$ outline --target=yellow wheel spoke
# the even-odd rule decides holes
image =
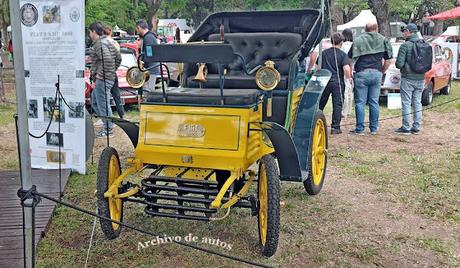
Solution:
[[[118,160],[116,156],[112,155],[110,159],[108,171],[108,187],[109,189],[112,185],[120,175],[120,168]],[[119,221],[121,220],[122,208],[122,202],[120,199],[112,198],[108,198],[110,217],[113,220]],[[121,227],[116,223],[112,223],[112,228],[116,230]],[[118,187],[115,187],[114,194],[118,194]]]
[[[312,178],[314,185],[320,185],[323,175],[326,158],[325,154],[326,142],[326,133],[324,123],[321,119],[318,119],[315,124],[315,128],[313,133],[312,144],[312,153],[311,151],[312,157],[311,162],[312,174],[313,178]]]
[[[265,246],[267,233],[268,224],[267,220],[268,216],[268,191],[267,189],[268,187],[266,169],[265,165],[261,163],[259,170],[259,180],[258,184],[259,192],[259,229],[261,241],[262,245]]]

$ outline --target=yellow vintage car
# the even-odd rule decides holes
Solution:
[[[236,207],[251,209],[252,215],[257,216],[261,251],[264,256],[272,256],[277,250],[280,222],[280,181],[302,182],[309,195],[320,193],[325,178],[327,158],[327,130],[325,117],[318,107],[320,97],[330,77],[329,71],[319,70],[308,80],[305,71],[305,59],[322,38],[321,11],[312,9],[307,10],[221,13],[210,15],[201,25],[186,44],[154,45],[148,49],[154,53],[143,53],[142,60],[162,63],[173,62],[184,63],[180,87],[169,87],[162,82],[162,88],[153,92],[145,92],[145,101],[141,103],[138,124],[123,120],[113,119],[126,133],[134,146],[134,157],[127,160],[127,168],[122,171],[119,157],[115,148],[107,147],[100,156],[97,184],[98,214],[118,221],[122,220],[124,202],[136,202],[145,206],[145,215],[203,221],[223,220]],[[106,220],[100,220],[101,228],[108,239],[119,237],[121,226]],[[140,65],[129,70],[127,77],[138,77],[141,81],[130,81],[133,87],[141,87],[147,76],[135,74],[147,71]],[[150,175],[137,185],[127,181],[127,177],[148,169]],[[258,188],[251,191],[253,185]]]

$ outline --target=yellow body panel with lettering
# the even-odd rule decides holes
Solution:
[[[147,111],[145,114],[145,129],[144,144],[148,145],[167,146],[195,148],[231,150],[235,151],[238,150],[238,145],[240,123],[241,115],[225,115],[190,113],[151,112]]]
[[[273,152],[273,148],[266,145],[262,140],[262,132],[258,130],[250,130],[250,123],[256,123],[262,121],[262,108],[261,104],[251,107],[232,108],[228,107],[204,107],[143,104],[140,111],[139,141],[135,151],[135,158],[146,164],[152,164],[181,167],[204,168],[227,170],[240,174],[261,157],[266,154]]]

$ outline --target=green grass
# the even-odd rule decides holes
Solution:
[[[350,177],[363,178],[377,185],[379,191],[389,193],[396,198],[397,201],[405,203],[412,207],[419,213],[435,218],[459,222],[460,216],[460,212],[458,208],[460,204],[458,197],[460,194],[460,168],[460,155],[458,151],[454,153],[439,152],[428,155],[417,155],[406,151],[384,152],[338,150],[330,155],[332,161],[336,162],[341,169],[345,176]]]
[[[16,111],[16,106],[12,104],[8,104],[2,103],[0,101],[0,126],[2,126],[15,123],[14,122],[13,114],[14,115]]]
[[[444,255],[448,255],[452,253],[453,251],[452,244],[442,240],[438,238],[418,238],[417,241],[421,247],[432,251],[438,254]]]

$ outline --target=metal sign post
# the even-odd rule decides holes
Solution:
[[[20,172],[22,188],[26,190],[30,189],[32,186],[31,173],[31,167],[29,139],[28,116],[28,107],[26,94],[24,66],[23,49],[20,9],[20,2],[17,0],[9,0],[10,16],[11,20],[13,47],[14,45],[14,64],[16,88],[16,94],[18,121],[18,133],[20,164]],[[34,254],[32,215],[33,211],[31,199],[27,199],[24,203],[24,241],[25,267],[34,267],[35,265],[33,256]]]

